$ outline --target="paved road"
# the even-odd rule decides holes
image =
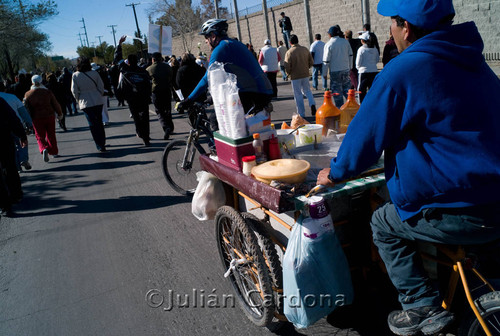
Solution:
[[[215,243],[213,222],[199,222],[190,214],[190,201],[178,195],[165,183],[160,166],[160,159],[165,143],[156,116],[151,118],[152,146],[146,149],[137,137],[127,108],[116,108],[116,101],[112,99],[110,112],[111,124],[106,130],[109,153],[103,154],[96,152],[83,113],[67,118],[68,132],[57,131],[61,157],[44,162],[38,152],[34,137],[30,135],[30,154],[33,170],[21,174],[25,198],[15,209],[15,218],[0,218],[0,335],[267,335],[271,333],[250,323],[239,308],[221,302],[224,295],[231,296],[233,292],[223,274]],[[358,310],[353,314],[338,314],[298,333],[290,325],[278,334],[284,335],[385,335],[384,329],[366,323],[366,319],[375,317],[384,326],[385,312],[370,309]],[[276,112],[273,117],[276,123],[289,119],[294,109],[290,82],[280,83],[280,97],[274,104]],[[188,128],[184,116],[175,114],[176,137],[184,137]],[[189,300],[198,299],[197,308],[191,300],[189,307],[180,307],[187,295]],[[322,104],[321,92],[316,92],[317,106]],[[210,301],[209,294],[215,294],[220,302]],[[374,296],[374,305],[386,298]],[[171,293],[175,297],[172,308],[168,298]],[[146,301],[147,292],[151,295],[150,305]],[[179,294],[182,302],[175,299]]]

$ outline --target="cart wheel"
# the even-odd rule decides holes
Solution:
[[[246,223],[253,231],[258,241],[258,244],[263,255],[271,277],[273,289],[273,296],[277,314],[283,315],[283,286],[282,267],[279,255],[278,254],[275,243],[272,241],[270,233],[265,228],[265,224],[252,214],[244,211],[241,215],[245,219]],[[277,331],[287,323],[273,316],[271,323],[265,326],[271,331]]]
[[[475,301],[476,307],[478,308],[481,315],[485,321],[492,335],[500,335],[500,291],[495,291],[483,295],[476,300]],[[485,333],[479,322],[472,311],[470,310],[469,316],[462,320],[462,322],[459,328],[458,336],[474,336],[485,335]]]
[[[234,267],[229,273],[229,278],[237,295],[238,301],[245,314],[255,325],[263,327],[269,325],[272,321],[275,309],[271,279],[263,256],[258,244],[258,240],[241,215],[234,208],[227,206],[223,206],[217,211],[215,219],[217,244],[225,272],[233,265]]]

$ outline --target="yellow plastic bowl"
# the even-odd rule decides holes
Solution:
[[[270,184],[272,180],[275,180],[291,184],[304,182],[310,166],[309,162],[304,160],[290,159],[279,159],[266,162],[260,165],[253,167],[251,173],[256,179],[267,184]]]

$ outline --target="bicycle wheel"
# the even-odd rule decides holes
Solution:
[[[272,241],[271,236],[264,226],[265,224],[260,221],[257,217],[252,214],[244,211],[241,215],[245,219],[246,223],[253,231],[256,237],[270,275],[273,288],[273,298],[277,313],[283,315],[283,298],[282,294],[283,286],[282,267],[275,243]],[[277,331],[286,324],[274,316],[272,320],[266,327],[271,331]]]
[[[217,244],[224,269],[228,271],[233,264],[234,267],[230,272],[228,277],[236,293],[240,306],[246,315],[255,325],[263,327],[271,323],[275,309],[271,280],[269,274],[268,269],[254,233],[250,230],[242,216],[235,210],[228,206],[223,206],[217,211],[215,219]]]
[[[198,156],[206,153],[202,146],[194,142],[188,147],[187,140],[182,140],[180,139],[170,142],[164,151],[162,159],[162,166],[164,175],[167,181],[174,190],[183,195],[190,195],[195,192],[197,185],[196,173],[201,170]],[[188,158],[184,163],[184,157]]]
[[[476,300],[475,301],[476,307],[478,308],[481,315],[485,321],[491,333],[496,336],[500,335],[500,291],[492,292],[483,295]],[[465,320],[464,319],[460,326],[458,336],[474,336],[485,335],[485,333],[479,322],[472,311],[471,311]]]

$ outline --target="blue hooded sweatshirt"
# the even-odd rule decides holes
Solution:
[[[337,181],[356,176],[376,162],[384,150],[385,175],[391,198],[402,220],[406,220],[426,208],[453,208],[500,202],[500,81],[486,63],[482,55],[483,43],[474,23],[468,22],[439,30],[417,40],[389,63],[378,75],[350,126],[336,158],[332,158],[330,178]]]

